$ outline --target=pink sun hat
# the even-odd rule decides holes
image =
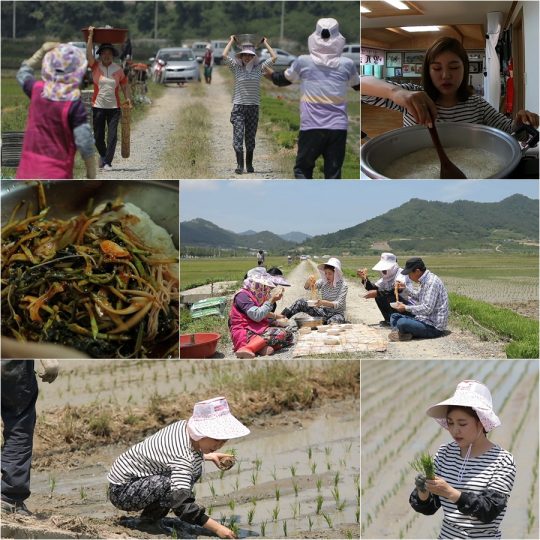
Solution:
[[[453,406],[470,407],[477,413],[478,417],[487,433],[488,432],[501,425],[501,421],[493,410],[492,397],[488,388],[483,384],[474,380],[466,380],[459,383],[452,397],[428,408],[426,414],[435,419],[443,428],[448,429],[448,426],[446,418],[448,407]]]
[[[199,440],[204,437],[208,437],[219,440],[227,440],[247,436],[251,431],[239,421],[231,414],[227,400],[223,397],[217,397],[196,403],[193,410],[193,414],[188,421],[187,425],[188,433],[193,440]]]

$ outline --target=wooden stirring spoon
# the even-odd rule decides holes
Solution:
[[[434,119],[432,118],[432,127],[428,129],[433,142],[438,154],[441,168],[440,171],[440,179],[466,179],[465,175],[448,157],[443,148],[439,138]]]

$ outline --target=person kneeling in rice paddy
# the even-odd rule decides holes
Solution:
[[[466,380],[459,383],[452,397],[429,408],[426,413],[452,434],[454,441],[440,447],[434,459],[435,478],[429,481],[424,474],[418,474],[415,481],[416,487],[411,494],[409,500],[413,510],[426,515],[434,514],[442,505],[444,516],[439,538],[501,538],[500,526],[504,516],[516,474],[516,469],[512,455],[488,439],[486,434],[502,424],[493,410],[492,399],[489,389],[482,383],[472,380]]]
[[[277,279],[281,285],[282,279],[269,275],[263,267],[256,267],[248,272],[242,287],[234,296],[228,322],[235,353],[238,358],[253,358],[257,355],[265,356],[270,355],[276,350],[289,346],[293,344],[293,335],[291,330],[280,325],[287,322],[285,317],[272,311],[276,302],[282,298],[283,293],[281,289],[276,289]]]
[[[228,440],[248,435],[251,431],[235,418],[230,411],[227,400],[222,396],[195,403],[192,416],[187,420],[178,421],[160,430],[121,454],[114,462],[107,477],[109,484],[109,499],[116,508],[127,511],[142,510],[141,519],[142,523],[158,522],[171,511],[184,522],[204,527],[222,538],[237,538],[232,531],[209,517],[205,512],[205,508],[195,503],[193,487],[202,475],[203,461],[213,461],[219,469],[229,469],[235,464],[234,456],[217,452]]]
[[[390,341],[408,341],[414,338],[434,338],[442,336],[446,329],[449,311],[448,302],[448,295],[444,285],[440,278],[427,269],[421,258],[415,257],[407,260],[401,274],[407,276],[414,282],[419,285],[418,289],[410,287],[406,288],[410,299],[408,305],[398,301],[394,308],[400,313],[393,313],[390,317],[390,325],[392,329],[388,337]]]
[[[233,107],[230,120],[233,126],[233,145],[236,155],[237,163],[236,174],[242,174],[244,170],[244,138],[246,150],[246,173],[254,173],[253,158],[255,146],[255,139],[258,125],[260,97],[260,81],[263,75],[263,71],[273,64],[277,58],[276,54],[269,44],[266,37],[262,39],[271,57],[260,64],[253,43],[244,43],[240,45],[241,49],[236,55],[236,59],[230,58],[229,52],[236,38],[232,34],[223,52],[223,60],[229,67],[233,73],[235,82],[233,98]]]
[[[91,129],[88,123],[86,110],[81,98],[80,86],[87,69],[87,62],[83,52],[75,46],[46,41],[31,58],[24,60],[16,75],[17,81],[30,101],[21,157],[16,174],[17,179],[72,179],[76,151],[79,150],[86,166],[86,175],[90,180],[96,177],[96,169],[94,159],[94,140]],[[41,82],[34,78],[35,69],[41,69]]]
[[[305,313],[313,317],[318,317],[322,318],[324,324],[341,324],[345,323],[346,301],[348,286],[344,279],[339,259],[331,257],[325,264],[319,264],[317,267],[321,278],[317,280],[315,276],[310,276],[306,281],[304,287],[307,290],[311,290],[313,295],[319,291],[321,298],[316,300],[314,306],[310,306],[305,299],[299,299],[292,304],[291,307],[283,309],[281,314],[288,318],[298,313]]]

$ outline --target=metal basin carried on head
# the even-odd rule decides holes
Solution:
[[[521,148],[517,140],[507,133],[488,126],[466,123],[442,122],[437,124],[437,129],[443,147],[464,147],[472,149],[483,149],[497,155],[505,165],[489,178],[504,178],[510,174],[518,164],[522,156]],[[361,147],[361,172],[369,178],[380,179],[388,178],[381,172],[393,161],[416,151],[433,146],[428,130],[423,126],[402,128],[385,133],[370,140]]]
[[[62,218],[70,218],[86,209],[90,198],[94,198],[94,205],[104,202],[112,201],[118,197],[124,202],[130,202],[148,213],[154,222],[168,231],[176,247],[179,247],[179,185],[177,181],[133,181],[67,180],[41,181],[44,186],[48,205],[52,207],[48,216]],[[6,223],[15,205],[22,200],[35,201],[34,208],[37,208],[37,191],[35,182],[9,181],[2,181],[1,198],[2,224]]]

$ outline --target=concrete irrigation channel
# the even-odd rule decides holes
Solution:
[[[427,451],[433,456],[441,444],[450,442],[452,436],[424,413],[428,407],[451,396],[458,382],[467,379],[474,379],[485,383],[492,392],[494,409],[503,423],[489,435],[489,439],[513,454],[517,469],[517,473],[502,526],[503,538],[539,538],[538,519],[538,432],[539,428],[538,401],[539,366],[537,360],[397,361],[379,362],[366,360],[362,362],[361,378],[362,474],[362,506],[361,529],[362,538],[437,538],[440,530],[442,510],[431,516],[417,514],[409,505],[409,495],[414,486],[415,471],[409,466],[416,453]]]
[[[359,395],[353,392],[338,399],[320,399],[314,407],[288,409],[274,415],[258,415],[248,424],[252,432],[248,437],[228,442],[224,450],[234,448],[238,461],[230,471],[221,472],[211,462],[205,462],[201,481],[195,485],[196,498],[216,520],[224,520],[227,526],[233,518],[239,529],[239,537],[257,536],[271,538],[358,538],[360,531],[360,472]],[[32,494],[27,504],[37,514],[31,518],[2,515],[2,537],[21,538],[138,538],[202,538],[212,535],[203,529],[184,525],[171,514],[165,525],[174,527],[176,532],[155,528],[130,528],[136,521],[121,519],[129,514],[117,510],[107,499],[107,472],[114,459],[131,445],[121,442],[99,445],[87,450],[77,448],[71,453],[60,453],[51,461],[42,456],[51,451],[42,440],[37,440],[36,466],[32,474]],[[44,423],[60,404],[75,403],[82,407],[91,403],[117,401],[120,408],[129,400],[135,408],[135,398],[129,396],[138,395],[139,407],[154,392],[153,373],[161,373],[161,383],[155,386],[164,396],[179,391],[200,392],[201,400],[206,398],[205,388],[215,385],[211,372],[217,366],[226,371],[240,370],[242,362],[122,362],[111,372],[111,362],[78,362],[66,364],[57,392],[52,391],[53,386],[41,386],[44,396],[40,399],[38,423]],[[292,369],[309,370],[330,365],[322,361],[292,361]],[[260,361],[256,364],[243,363],[244,369],[265,369],[266,361]]]

